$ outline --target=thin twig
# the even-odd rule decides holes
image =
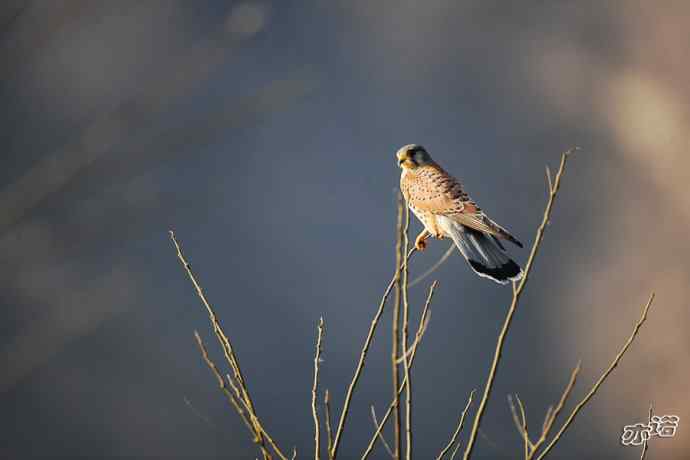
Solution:
[[[539,227],[527,262],[525,266],[523,277],[517,286],[513,282],[513,298],[497,341],[493,359],[482,398],[474,418],[471,433],[463,456],[464,460],[469,460],[472,453],[481,421],[492,390],[499,362],[501,357],[506,336],[521,295],[529,277],[530,271],[543,238],[545,230],[550,218],[552,210],[558,191],[567,160],[570,154],[578,148],[568,150],[562,154],[559,169],[553,186],[549,191],[549,198],[544,213],[542,221]]]
[[[652,304],[655,297],[653,292],[642,311],[641,316],[627,341],[616,356],[610,365],[593,386],[586,396],[578,403],[571,413],[566,421],[553,439],[539,456],[538,460],[543,459],[557,443],[579,412],[597,392],[599,388],[610,374],[617,366],[623,356],[634,340],[637,335],[639,330],[646,320],[648,311]]]
[[[408,282],[409,273],[407,260],[403,261],[402,282],[403,317],[402,338],[403,368],[404,368],[406,384],[405,428],[406,434],[406,460],[411,460],[412,454],[412,413],[411,409],[412,401],[412,386],[408,353],[409,317]],[[405,218],[405,227],[403,233],[403,245],[406,253],[409,243],[408,236],[408,232],[410,220],[410,212],[409,207],[406,207]]]
[[[404,252],[402,247],[403,229],[404,203],[402,195],[399,190],[396,194],[397,200],[396,250],[396,274],[395,293],[393,307],[392,332],[392,348],[391,357],[393,389],[393,396],[396,402],[394,413],[394,446],[395,446],[393,458],[396,460],[400,460],[401,444],[402,440],[401,435],[401,428],[399,398],[399,389],[400,385],[399,378],[398,354],[400,353],[400,333],[399,328],[401,304],[401,286],[400,279],[402,259]]]
[[[549,190],[549,192],[550,194],[553,189],[553,187],[552,182],[550,169],[548,165],[546,165],[545,168],[546,177]]]
[[[455,245],[451,241],[451,243],[446,251],[436,263],[435,263],[428,269],[408,284],[410,288],[421,282],[432,274],[454,253],[455,249]]]
[[[225,381],[222,377],[219,370],[215,364],[210,358],[207,350],[198,332],[194,330],[194,335],[204,361],[217,379],[221,390],[225,395],[232,406],[238,413],[242,420],[249,430],[253,437],[255,442],[257,441],[257,436],[253,426],[249,421],[244,411],[240,406],[234,395],[228,390]]]
[[[379,305],[378,309],[373,318],[361,352],[359,360],[353,377],[349,385],[333,443],[331,451],[331,459],[337,458],[337,452],[340,444],[340,440],[349,414],[349,409],[354,391],[363,370],[367,354],[373,338],[376,329],[384,309],[386,301],[391,292],[396,280],[396,275],[394,275],[386,289]],[[409,251],[404,259],[406,264],[416,250],[413,246]]]
[[[549,434],[553,424],[563,408],[576,383],[577,377],[581,368],[581,362],[578,362],[577,366],[573,369],[568,383],[565,388],[557,405],[551,412],[551,406],[550,406],[545,419],[540,438],[534,444],[529,456],[529,460],[534,456],[536,452],[545,441]]]
[[[262,447],[262,454],[266,460],[271,459],[265,448],[264,436],[266,432],[261,425],[255,411],[254,406],[245,381],[236,355],[230,341],[224,332],[214,310],[208,301],[189,264],[183,254],[181,247],[176,238],[172,230],[169,232],[170,238],[176,249],[178,258],[185,269],[196,291],[198,296],[206,308],[215,334],[222,347],[226,360],[233,371],[238,384],[242,391],[242,396],[240,399],[248,411],[254,430],[257,435],[259,445]],[[288,459],[276,445],[272,443],[276,454],[283,460]]]
[[[525,460],[528,460],[533,445],[530,440],[529,437],[524,406],[516,393],[515,397],[519,404],[521,416],[519,418],[513,401],[512,394],[507,396],[508,403],[514,423],[518,432],[523,440],[524,448],[524,456]]]
[[[454,460],[454,459],[456,456],[457,452],[458,452],[461,445],[459,442],[454,449],[450,458],[450,460]]]
[[[425,303],[423,307],[415,337],[411,345],[405,354],[398,359],[398,363],[404,362],[405,359],[409,359],[414,354],[426,331],[431,317],[431,304],[435,290],[438,285],[438,280],[434,280],[430,286]]]
[[[543,434],[546,430],[547,423],[549,423],[552,413],[553,409],[553,405],[549,405],[545,414],[544,420],[542,426],[542,432]]]
[[[508,404],[510,409],[513,421],[519,434],[524,438],[524,434],[522,424],[518,416],[517,411],[513,402],[512,395],[508,393],[507,398]]]
[[[640,460],[644,460],[645,459],[648,448],[648,439],[644,439],[643,449],[642,450]],[[653,406],[651,401],[650,403],[648,415],[648,424],[651,424]]]
[[[317,406],[317,394],[318,388],[319,368],[321,352],[321,346],[324,327],[323,317],[321,317],[318,324],[318,331],[314,361],[314,372],[312,390],[312,398],[311,405],[314,424],[315,460],[320,460],[320,433],[319,420]]]
[[[249,412],[249,407],[244,399],[240,399],[238,398],[241,403],[248,412],[251,420],[254,425],[258,427],[259,433],[268,443],[271,448],[277,453],[282,460],[287,460],[287,459],[278,448],[277,444],[275,442],[264,428],[255,413]],[[231,376],[229,374],[225,374],[228,382],[237,394],[240,394],[238,388],[233,384]]]
[[[523,435],[524,453],[525,459],[528,460],[530,451],[532,447],[532,445],[528,435],[527,421],[524,406],[518,395],[516,393],[515,397],[518,403],[520,409],[521,421],[521,427]]]
[[[445,455],[452,447],[456,443],[457,439],[463,428],[465,417],[468,410],[471,405],[476,390],[474,388],[470,394],[467,402],[463,411],[462,412],[458,425],[449,442],[446,446],[440,453],[435,460],[442,460]]]
[[[417,347],[423,336],[430,321],[431,312],[430,310],[423,314],[418,330],[412,343],[408,348],[407,352],[403,355],[398,358],[397,363],[404,363],[404,359],[409,359],[409,357]],[[438,284],[436,280],[432,285],[434,288]]]
[[[331,459],[331,452],[333,440],[332,434],[331,421],[330,396],[329,391],[326,389],[324,397],[324,405],[325,417],[327,436],[328,458]]]
[[[379,434],[382,430],[390,416],[396,403],[396,399],[394,398],[389,405],[389,406],[381,421],[371,439],[367,447],[362,455],[361,459],[364,460],[369,456],[372,451]],[[435,287],[439,284],[436,280],[431,286],[420,320],[417,333],[418,336],[422,336],[424,331],[423,329],[423,325],[426,321]],[[409,364],[410,362],[410,368],[412,368],[416,353],[416,346],[411,349]],[[406,387],[407,382],[406,377],[404,377],[399,388],[398,397],[400,396]]]
[[[379,433],[379,439],[384,446],[384,447],[389,454],[392,458],[395,458],[395,455],[391,448],[385,439],[383,433]],[[370,406],[372,420],[374,424],[374,427],[377,427],[378,425],[377,417],[376,416],[375,409],[373,405]]]

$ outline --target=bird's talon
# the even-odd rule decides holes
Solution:
[[[418,237],[415,242],[415,248],[419,251],[424,251],[427,245],[425,238],[422,238]]]

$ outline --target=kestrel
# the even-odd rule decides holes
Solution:
[[[401,171],[400,187],[409,208],[425,227],[416,239],[415,245],[418,250],[424,250],[426,246],[426,239],[432,236],[439,239],[447,237],[451,238],[472,269],[480,276],[489,278],[501,284],[520,279],[523,272],[519,265],[508,256],[500,240],[507,240],[522,248],[522,244],[505,229],[491,220],[464,191],[460,182],[450,175],[436,163],[421,145],[409,144],[399,149],[396,154]]]

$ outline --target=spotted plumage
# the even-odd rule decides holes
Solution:
[[[435,162],[424,148],[415,144],[410,144],[399,149],[396,155],[401,169],[400,187],[409,208],[424,226],[424,230],[420,233],[415,242],[417,249],[422,250],[426,247],[426,239],[430,236],[441,239],[447,237],[452,239],[475,272],[500,283],[521,278],[522,271],[518,265],[508,257],[500,240],[508,240],[522,248],[521,243],[506,230],[491,220],[463,189],[462,185]]]

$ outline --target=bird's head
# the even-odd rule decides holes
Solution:
[[[408,144],[399,149],[396,154],[399,167],[412,170],[431,163],[432,159],[424,147],[416,144]]]

